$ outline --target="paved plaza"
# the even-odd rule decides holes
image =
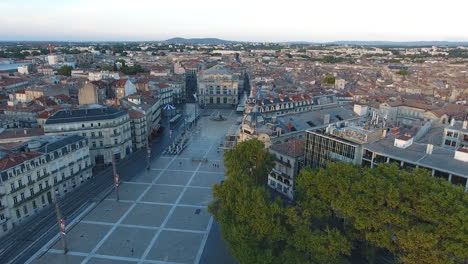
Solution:
[[[208,212],[208,205],[213,200],[212,185],[224,179],[224,169],[222,165],[222,151],[218,151],[225,134],[238,117],[230,110],[221,110],[222,114],[228,118],[224,121],[212,121],[205,115],[199,121],[196,127],[192,128],[189,144],[183,152],[176,156],[160,156],[152,161],[151,169],[135,168],[135,174],[132,179],[122,182],[119,188],[120,201],[116,201],[116,194],[112,193],[81,219],[71,230],[67,230],[68,254],[63,256],[60,241],[55,241],[48,247],[42,249],[42,255],[32,262],[41,264],[68,263],[116,264],[133,263],[199,263],[214,219]],[[207,158],[207,162],[193,160],[201,160]]]

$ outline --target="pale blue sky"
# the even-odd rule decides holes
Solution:
[[[467,0],[390,0],[329,0],[323,1],[289,0],[285,1],[245,0],[228,1],[216,0],[163,0],[0,0],[0,40],[70,40],[74,41],[99,40],[162,40],[173,37],[214,37],[231,40],[258,41],[298,41],[379,40],[408,41],[428,40],[468,41]]]

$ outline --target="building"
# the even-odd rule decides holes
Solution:
[[[304,139],[306,134],[305,131],[311,129],[316,129],[326,127],[334,123],[346,121],[352,121],[362,118],[354,112],[352,105],[339,105],[335,104],[327,107],[317,108],[309,108],[315,110],[310,110],[285,114],[278,116],[274,115],[272,116],[267,113],[261,113],[256,110],[244,115],[242,122],[239,128],[239,140],[240,142],[255,138],[263,142],[266,147],[276,144],[286,143],[290,140]]]
[[[344,79],[338,78],[335,81],[335,86],[334,84],[335,89],[339,90],[343,90],[345,89],[346,81]]]
[[[133,148],[135,150],[140,149],[147,146],[147,142],[154,137],[160,128],[161,116],[161,100],[152,94],[152,92],[141,92],[120,100],[122,105],[128,112],[130,117]]]
[[[74,189],[92,176],[92,164],[90,159],[89,148],[86,137],[75,135],[67,136],[50,136],[40,137],[25,144],[19,152],[6,152],[0,160],[0,227],[0,235],[4,235],[20,223],[53,203],[54,196],[61,196]]]
[[[121,79],[113,81],[111,85],[114,90],[115,97],[119,99],[133,94],[136,93],[136,87],[130,80],[126,79]]]
[[[171,104],[173,103],[173,88],[169,85],[165,83],[157,83],[155,88],[158,94],[161,99],[161,103],[164,105]]]
[[[131,130],[131,134],[133,150],[134,151],[141,149],[147,146],[148,138],[148,132],[146,116],[142,113],[138,111],[132,109],[128,109],[130,110],[127,110],[130,118]]]
[[[49,65],[55,65],[59,64],[61,60],[61,56],[57,55],[49,55],[48,57],[47,55],[47,60]]]
[[[110,164],[114,156],[117,161],[124,158],[132,152],[131,130],[129,117],[127,112],[117,109],[109,107],[88,107],[84,108],[59,110],[48,118],[44,125],[44,130],[46,135],[71,135],[80,135],[87,138],[90,148],[90,153],[91,159],[94,164]]]
[[[468,115],[463,122],[456,121],[455,118],[451,120],[450,124],[445,126],[444,129],[442,141],[442,146],[451,150],[457,149],[461,147],[468,147]]]
[[[18,73],[22,75],[26,75],[30,73],[30,68],[32,67],[28,64],[29,65],[24,65],[18,66]]]
[[[54,75],[54,69],[50,66],[41,66],[37,68],[37,72],[41,74],[48,75]]]
[[[209,69],[204,71],[198,77],[198,102],[201,104],[213,104],[218,105],[233,106],[238,104],[238,91],[239,81],[237,76],[231,71],[224,67],[220,65],[216,65]]]
[[[373,121],[350,124],[343,123],[314,131],[310,130],[307,133],[305,156],[305,165],[314,168],[325,167],[328,162],[340,161],[349,162],[367,167],[374,167],[382,163],[397,163],[400,168],[409,170],[415,168],[423,168],[429,170],[432,176],[443,178],[455,184],[460,185],[468,192],[468,147],[464,146],[454,149],[448,149],[440,145],[441,130],[437,127],[431,127],[434,121],[417,122],[410,125],[406,124],[402,126],[382,125],[384,124]]]
[[[338,105],[339,102],[334,94],[315,95],[294,93],[288,94],[279,94],[272,92],[258,91],[255,96],[250,96],[246,102],[246,111],[247,113],[254,110],[260,112],[266,117],[277,116],[307,111],[319,109],[329,106]]]
[[[269,152],[274,156],[274,166],[268,177],[268,186],[290,199],[294,199],[296,189],[295,184],[295,179],[304,165],[305,138],[300,140],[296,140],[281,144],[273,145],[269,148]]]
[[[94,54],[90,52],[83,52],[75,55],[76,62],[78,65],[83,64],[90,64],[94,62]]]
[[[102,81],[94,81],[92,82],[88,82],[78,90],[78,101],[80,105],[98,104],[103,102],[107,97],[107,85]]]

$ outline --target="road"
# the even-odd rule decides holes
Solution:
[[[16,230],[8,234],[0,240],[0,263],[24,263],[48,241],[56,235],[58,230],[55,213],[53,206],[49,206],[32,217],[26,222],[16,228]],[[81,185],[77,189],[60,199],[60,205],[63,217],[70,222],[85,208],[97,199],[103,199],[103,197],[112,187],[113,180],[111,166],[95,174],[93,179]],[[146,149],[134,153],[127,159],[125,159],[118,164],[117,168],[122,180],[130,179],[133,176],[132,171],[136,166],[146,167]],[[183,129],[183,122],[180,122],[173,132],[171,138],[169,135],[169,129],[164,129],[160,135],[153,139],[151,143],[152,153],[152,160],[159,156],[162,152]],[[167,120],[165,120],[162,126],[168,128]]]

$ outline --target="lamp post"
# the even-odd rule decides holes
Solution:
[[[116,164],[115,157],[115,153],[113,153],[112,158],[112,163],[114,179],[114,188],[116,192],[116,200],[119,201],[119,194],[118,189],[120,181],[120,177],[116,170]]]
[[[147,138],[147,170],[151,169],[150,168],[151,150],[151,147],[150,146],[148,136]]]
[[[60,235],[62,243],[63,250],[63,254],[67,254],[68,251],[66,239],[65,234],[66,236],[65,230],[66,226],[65,225],[65,221],[62,217],[62,216],[58,202],[58,200],[55,193],[55,188],[52,191],[55,208],[57,221],[59,228]],[[55,186],[55,185],[53,186],[54,188]]]

